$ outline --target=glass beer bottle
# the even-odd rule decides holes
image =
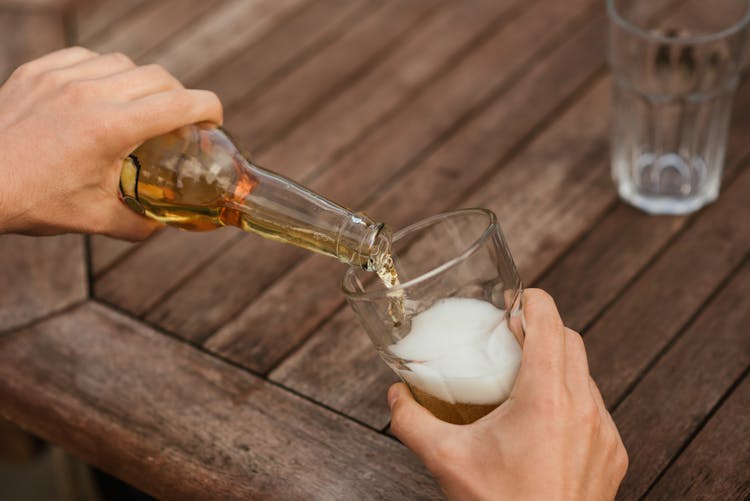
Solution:
[[[120,179],[120,196],[130,208],[153,219],[188,230],[211,230],[228,224],[276,241],[293,244],[306,249],[336,258],[345,263],[358,266],[370,271],[378,271],[389,264],[390,232],[386,226],[361,213],[355,213],[282,176],[254,165],[224,130],[216,126],[200,124],[186,126],[143,143],[124,161]]]

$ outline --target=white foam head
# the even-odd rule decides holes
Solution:
[[[447,298],[435,302],[430,308],[411,319],[411,330],[407,336],[388,348],[391,353],[405,362],[409,370],[397,369],[398,373],[408,382],[433,396],[450,403],[495,404],[505,400],[510,392],[521,361],[521,348],[507,325],[504,311],[483,300],[468,298]]]

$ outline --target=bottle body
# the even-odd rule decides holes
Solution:
[[[121,195],[125,203],[134,210],[159,221],[190,230],[211,230],[228,224],[270,239],[299,246],[366,269],[375,270],[390,250],[390,237],[387,227],[362,214],[354,213],[280,175],[253,165],[224,130],[208,125],[190,125],[150,140],[139,147],[124,161],[120,183]]]

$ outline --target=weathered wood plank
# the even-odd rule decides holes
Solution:
[[[304,119],[306,113],[310,113],[317,103],[345,88],[349,80],[366,72],[380,58],[390,50],[436,7],[437,2],[432,0],[418,0],[407,3],[389,0],[372,4],[373,12],[332,44],[318,52],[257,98],[229,109],[225,115],[225,122],[230,131],[252,150],[262,148],[296,122]]]
[[[36,9],[47,9],[61,11],[70,4],[74,4],[76,0],[0,0],[0,8],[23,9],[29,10]]]
[[[607,126],[606,120],[596,119],[606,107],[608,80],[602,79],[598,84],[536,139],[520,154],[502,169],[502,182],[507,182],[508,195],[487,200],[489,206],[502,216],[512,210],[521,213],[531,212],[543,220],[553,219],[551,215],[572,205],[568,200],[580,196],[579,190],[584,189],[595,203],[609,189],[607,172],[595,173],[602,168],[588,159],[602,157],[600,163],[604,161],[604,144]],[[349,309],[345,308],[315,332],[301,348],[283,361],[281,365],[270,374],[271,379],[339,410],[346,409],[346,413],[374,426],[383,427],[388,423],[389,410],[379,397],[393,380],[387,368],[379,360],[366,336]],[[522,247],[512,245],[515,256],[534,251],[540,239],[558,229],[538,224],[529,224],[517,216],[505,218],[514,224],[504,226],[505,231],[520,232],[530,227],[535,234],[522,240]],[[356,367],[369,366],[378,363],[383,365],[382,370],[361,375],[360,388],[340,388],[340,377]],[[351,360],[348,364],[316,364],[321,352],[328,352],[331,359]],[[535,211],[532,206],[548,198],[557,200],[560,204],[541,204],[549,213]],[[574,187],[561,183],[561,179],[574,179],[582,186]],[[554,158],[554,175],[545,173],[550,167],[550,158]],[[585,213],[584,209],[577,207],[577,214]],[[524,188],[529,196],[524,198]],[[530,179],[536,180],[531,187]]]
[[[695,500],[741,500],[750,498],[750,478],[747,468],[750,463],[750,386],[750,377],[746,376],[697,436],[647,495],[646,499],[661,500],[688,499]]]
[[[142,60],[161,64],[181,80],[188,81],[203,71],[205,66],[222,55],[234,53],[265,36],[277,25],[281,23],[303,5],[306,0],[228,0],[218,6],[191,26],[189,30],[184,30],[172,37],[164,44],[145,54]]]
[[[679,232],[694,218],[684,217],[656,217],[647,215],[620,202],[613,212],[595,227],[583,240],[579,242],[535,285],[549,291],[556,299],[557,305],[567,325],[576,330],[584,329],[606,305],[610,303],[638,272]],[[750,152],[750,143],[746,140],[750,132],[750,114],[746,110],[750,109],[750,81],[746,81],[740,88],[735,104],[736,111],[730,132],[728,157],[724,175],[725,182],[734,177]]]
[[[99,52],[122,52],[139,61],[146,52],[153,49],[168,39],[176,33],[195,23],[208,13],[219,8],[222,4],[222,0],[162,0],[154,2],[148,2],[134,12],[119,18],[111,27],[86,43],[88,47]]]
[[[397,442],[305,401],[253,376],[90,302],[72,313],[16,333],[0,337],[0,413],[42,437],[60,445],[89,462],[158,497],[168,499],[381,499],[434,498],[439,495],[435,484],[413,455]]]
[[[630,458],[629,470],[618,494],[619,499],[639,499],[659,473],[686,442],[727,390],[750,365],[750,347],[747,336],[750,319],[750,310],[747,306],[747,298],[750,293],[750,263],[746,262],[741,270],[671,348],[643,378],[615,412],[614,416]],[[664,317],[667,303],[651,303],[651,308]],[[613,350],[628,351],[638,343],[632,339],[626,346],[612,345]],[[657,281],[659,287],[666,290],[673,281]],[[657,274],[652,274],[652,280],[658,280]],[[728,456],[732,453],[728,450],[723,450]],[[671,290],[676,295],[679,290]]]
[[[373,206],[374,213],[380,215],[397,228],[421,216],[450,208],[466,187],[478,179],[512,148],[514,144],[535,127],[601,64],[601,55],[598,50],[586,52],[586,47],[596,47],[589,38],[600,34],[597,25],[591,24],[586,36],[577,36],[552,53],[510,88],[506,94],[439,148],[404,179],[393,184]],[[338,263],[317,259],[307,264],[302,264],[274,284],[207,342],[206,346],[239,363],[264,372],[344,302],[337,283],[343,271]],[[575,63],[580,65],[578,71],[564,71]],[[538,83],[554,81],[554,90]],[[461,169],[455,166],[465,164],[472,168]],[[284,315],[277,315],[278,308],[284,309]],[[511,121],[514,125],[513,129],[505,130]],[[537,106],[529,107],[527,102],[534,102]]]
[[[111,304],[123,307],[135,315],[141,315],[154,306],[171,288],[176,287],[194,270],[206,265],[206,260],[219,251],[229,242],[237,238],[239,230],[235,228],[225,228],[210,232],[189,232],[171,228],[166,228],[139,245],[123,259],[96,279],[93,285],[93,292],[95,296]],[[220,300],[221,294],[217,294],[217,289],[210,292],[216,300]],[[164,277],[169,277],[170,282],[164,283]]]
[[[361,206],[361,202],[351,203],[353,199],[376,195],[379,185],[406,165],[425,148],[460,122],[460,117],[481,103],[481,98],[515,77],[514,72],[522,73],[529,57],[555,43],[557,37],[563,37],[570,26],[561,22],[557,31],[537,24],[541,10],[534,4],[473,52],[465,57],[455,69],[441,78],[384,122],[380,128],[339,159],[319,177],[310,182],[310,186],[335,200],[355,206]],[[253,298],[241,293],[242,284],[237,284],[238,289],[231,293],[242,302],[224,301],[220,304],[207,298],[204,292],[216,287],[214,277],[221,277],[223,269],[243,270],[242,276],[252,276],[253,271],[249,266],[264,266],[262,261],[251,262],[248,258],[241,262],[219,259],[211,267],[196,274],[178,292],[156,307],[149,318],[170,331],[179,332],[193,339],[203,337],[221,325]],[[217,317],[223,321],[210,324],[204,321],[209,317],[189,318],[184,314],[190,301],[204,306],[213,301],[212,307],[222,311]],[[567,3],[557,17],[570,23],[586,14],[571,14]],[[524,45],[528,52],[522,54],[509,48]],[[495,68],[500,63],[507,72],[497,72]],[[357,166],[356,176],[351,175],[352,164]],[[286,266],[292,266],[297,259],[295,255]],[[336,271],[327,280],[335,279],[340,272]],[[285,248],[279,248],[278,252],[293,252]],[[248,253],[254,257],[260,253]]]
[[[110,31],[117,29],[117,22],[135,14],[140,7],[153,3],[146,0],[85,0],[77,3],[75,7],[75,21],[77,42],[84,45],[88,45],[95,42],[96,37],[101,36]]]
[[[41,56],[65,45],[65,34],[61,15],[53,12],[17,11],[0,11],[0,36],[2,40],[0,47],[0,83],[5,81],[12,71],[18,66],[23,63]]]
[[[365,77],[355,82],[343,92],[333,97],[287,135],[256,156],[261,164],[280,169],[285,174],[306,183],[321,168],[374,127],[378,127],[387,115],[395,112],[427,84],[436,79],[443,73],[452,70],[459,62],[496,23],[511,21],[521,3],[517,0],[483,0],[470,2],[452,2],[412,28],[409,39],[388,55]]]
[[[23,430],[7,420],[0,418],[0,460],[4,462],[15,463],[23,463],[32,461],[43,449],[43,442]]]
[[[355,24],[365,17],[372,8],[365,0],[326,0],[312,2],[305,5],[291,17],[278,25],[259,41],[244,47],[237,53],[214,58],[205,65],[202,71],[192,76],[186,83],[198,88],[207,88],[217,93],[226,109],[230,109],[258,92],[265,86],[270,86],[282,74],[299,65],[314,53],[329,45]]]
[[[83,238],[78,235],[71,235],[52,237],[31,237],[12,235],[1,235],[0,240],[0,319],[0,331],[5,331],[19,326],[85,299],[87,292],[87,284]]]
[[[100,235],[94,235],[90,237],[90,255],[92,271],[95,277],[99,275],[124,255],[133,250],[139,244]]]
[[[750,187],[750,169],[745,169],[733,184],[728,187],[716,203],[702,212],[689,231],[681,235],[658,258],[592,326],[585,334],[591,372],[599,385],[605,400],[611,405],[619,401],[639,375],[719,286],[727,275],[739,264],[750,248],[750,233],[746,224],[750,217],[750,207],[747,203],[747,194]]]

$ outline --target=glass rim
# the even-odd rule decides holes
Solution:
[[[476,252],[498,228],[497,216],[490,210],[483,208],[466,208],[440,213],[420,220],[396,231],[392,238],[392,244],[407,234],[426,228],[439,220],[454,216],[472,213],[486,215],[489,220],[487,225],[479,237],[470,244],[461,252],[437,266],[415,277],[392,288],[364,291],[353,291],[347,288],[346,279],[361,269],[355,266],[349,267],[341,280],[341,288],[347,298],[358,299],[378,297],[386,297],[414,286],[432,278],[452,268]]]
[[[750,20],[750,2],[745,1],[745,12],[737,21],[725,28],[719,31],[711,33],[680,38],[670,37],[645,30],[627,19],[619,12],[615,4],[616,0],[607,0],[607,11],[609,19],[622,28],[643,38],[660,43],[679,45],[712,42],[732,35],[740,31],[745,28]]]

